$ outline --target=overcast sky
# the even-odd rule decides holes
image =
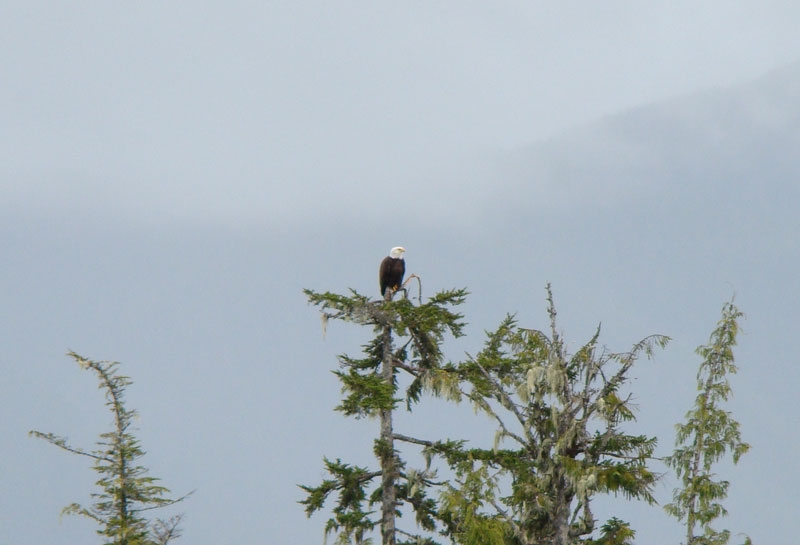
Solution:
[[[734,409],[754,450],[732,474],[731,531],[748,531],[757,542],[792,543],[790,520],[800,479],[794,468],[797,365],[788,341],[795,337],[797,198],[800,65],[800,5],[793,2],[597,2],[234,3],[5,2],[0,7],[0,247],[3,256],[0,343],[2,415],[0,427],[0,541],[16,544],[94,542],[89,521],[57,517],[62,506],[87,498],[95,478],[85,462],[25,436],[29,428],[56,432],[88,447],[108,423],[95,382],[62,355],[70,349],[96,359],[118,359],[135,382],[128,399],[138,409],[147,465],[177,493],[198,489],[186,503],[185,543],[319,543],[325,519],[304,519],[297,484],[319,480],[323,455],[369,464],[374,422],[348,422],[330,410],[337,402],[336,353],[356,351],[365,333],[331,326],[323,343],[316,312],[305,305],[299,289],[375,291],[377,263],[394,244],[408,247],[409,270],[423,275],[426,292],[465,285],[473,293],[465,310],[473,337],[453,345],[452,360],[479,347],[481,330],[495,326],[506,312],[518,312],[525,326],[545,327],[542,285],[552,280],[567,336],[581,343],[602,320],[605,343],[620,351],[650,332],[671,335],[676,341],[655,364],[644,364],[639,383],[643,430],[658,430],[664,455],[672,444],[671,428],[692,403],[695,346],[705,341],[731,293],[747,314]],[[642,543],[678,543],[681,530],[657,508],[624,507]],[[470,429],[471,411],[441,409],[428,425]],[[659,500],[669,500],[670,483],[659,488]]]
[[[432,167],[466,154],[476,159],[489,151],[531,143],[606,114],[709,87],[724,86],[753,77],[796,58],[800,41],[795,28],[799,8],[792,2],[671,2],[667,4],[615,2],[526,2],[394,4],[263,2],[136,4],[97,2],[63,4],[51,2],[8,3],[2,10],[3,126],[3,188],[14,202],[33,207],[75,206],[157,222],[166,218],[265,223],[306,222],[309,216],[329,214],[341,202],[372,211],[378,191],[427,191],[438,200],[454,192],[454,185],[422,183]]]

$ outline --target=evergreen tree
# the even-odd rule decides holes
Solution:
[[[81,515],[90,518],[99,525],[97,533],[105,537],[107,545],[164,545],[180,535],[179,530],[180,516],[164,520],[149,521],[142,512],[182,501],[186,496],[176,500],[165,498],[170,490],[157,484],[158,479],[148,476],[148,470],[137,462],[144,454],[138,439],[131,432],[132,421],[138,414],[124,405],[125,389],[132,384],[130,378],[118,374],[118,362],[96,362],[70,352],[70,356],[84,369],[91,369],[99,377],[99,387],[105,391],[106,405],[113,415],[114,427],[111,431],[101,434],[95,450],[90,451],[70,446],[64,437],[30,430],[30,435],[43,439],[63,450],[93,459],[93,469],[101,475],[97,483],[101,491],[91,494],[95,501],[90,508],[74,503],[64,508],[61,513]]]
[[[676,473],[683,486],[674,490],[672,503],[664,506],[668,513],[686,524],[686,545],[724,545],[729,542],[730,534],[728,530],[717,531],[710,526],[713,521],[728,514],[720,501],[727,497],[729,482],[724,480],[716,480],[712,468],[724,456],[730,452],[734,465],[751,446],[742,441],[738,422],[720,406],[729,399],[731,391],[728,375],[736,373],[733,350],[738,332],[738,320],[743,314],[730,302],[723,306],[721,319],[711,335],[709,344],[698,347],[696,351],[703,359],[697,374],[698,395],[693,408],[687,414],[685,423],[677,425],[676,449],[666,462]],[[744,543],[751,543],[748,537]]]
[[[601,536],[596,540],[590,540],[586,541],[586,545],[633,545],[635,535],[635,531],[631,528],[629,524],[615,517],[611,517],[601,528]]]
[[[373,328],[375,337],[364,346],[362,357],[339,356],[340,369],[334,372],[342,384],[343,400],[336,410],[356,418],[377,418],[381,424],[373,449],[378,462],[377,469],[359,467],[337,460],[324,459],[330,477],[317,486],[301,486],[307,494],[302,502],[308,516],[321,509],[332,494],[338,498],[325,528],[326,534],[337,533],[337,544],[365,544],[372,530],[379,526],[383,545],[402,543],[432,543],[416,530],[398,528],[396,519],[405,504],[414,512],[417,527],[426,533],[435,530],[436,504],[427,492],[436,473],[429,466],[417,471],[408,467],[396,445],[397,441],[424,446],[431,442],[394,432],[393,416],[403,399],[409,411],[429,383],[432,373],[443,365],[441,345],[447,333],[458,338],[462,333],[462,316],[452,309],[464,301],[467,292],[462,289],[440,292],[426,302],[415,305],[407,297],[394,301],[390,291],[384,301],[372,301],[352,290],[349,296],[305,290],[309,302],[321,308],[324,323],[331,319],[346,321]],[[409,376],[408,385],[401,389],[399,374]],[[380,509],[378,515],[371,509],[377,505]]]
[[[652,489],[657,477],[646,467],[657,440],[650,436],[625,434],[620,425],[635,418],[630,396],[622,392],[632,366],[641,355],[650,356],[656,346],[664,347],[669,338],[657,335],[646,338],[625,353],[609,353],[598,346],[599,331],[574,354],[568,353],[557,328],[555,308],[549,284],[547,294],[551,333],[519,327],[511,316],[489,335],[484,350],[460,365],[440,372],[456,372],[465,383],[464,394],[478,410],[487,414],[497,425],[493,448],[465,448],[463,443],[432,444],[428,452],[444,456],[457,476],[441,495],[439,513],[447,534],[457,543],[473,545],[513,544],[518,545],[564,545],[582,542],[627,545],[634,533],[625,522],[613,518],[603,527],[600,540],[588,540],[597,523],[591,509],[591,500],[597,493],[612,493],[653,503]]]

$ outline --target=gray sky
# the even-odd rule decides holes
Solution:
[[[371,211],[378,189],[425,190],[440,198],[451,195],[458,184],[427,184],[431,164],[446,163],[452,154],[473,156],[538,140],[603,115],[707,87],[735,83],[795,59],[798,48],[794,3],[720,3],[672,2],[667,6],[632,2],[518,3],[423,3],[416,5],[301,3],[203,3],[158,5],[96,2],[68,4],[32,2],[3,8],[3,85],[4,125],[20,129],[4,133],[4,189],[25,206],[98,208],[142,221],[197,218],[232,223],[284,224],[331,213],[331,198]],[[320,188],[337,187],[333,195]]]
[[[0,385],[3,468],[0,474],[0,533],[11,544],[93,542],[93,528],[86,520],[57,518],[61,506],[87,500],[95,477],[84,462],[25,436],[33,428],[65,435],[87,447],[108,424],[93,378],[62,356],[69,348],[94,359],[119,359],[134,381],[129,403],[138,409],[147,465],[176,493],[198,489],[186,504],[185,543],[320,542],[324,518],[304,519],[296,485],[320,479],[322,455],[368,464],[375,423],[347,421],[330,411],[337,402],[336,353],[356,351],[365,334],[337,324],[321,339],[317,314],[304,304],[300,289],[376,291],[376,265],[392,245],[406,245],[409,270],[423,275],[426,292],[465,285],[473,293],[466,308],[470,337],[451,346],[453,360],[479,347],[481,333],[515,310],[527,327],[544,327],[543,283],[552,281],[566,336],[579,344],[603,321],[605,343],[617,351],[655,331],[676,339],[654,363],[643,363],[636,386],[643,430],[659,434],[662,455],[670,450],[673,425],[691,405],[696,345],[704,342],[733,291],[746,314],[733,409],[754,449],[731,474],[730,528],[762,542],[788,543],[799,477],[794,468],[797,365],[788,341],[796,336],[797,219],[800,64],[800,6],[787,2],[671,2],[668,7],[633,2],[372,4],[290,3],[27,3],[0,6],[0,248],[3,252],[0,357],[6,379]],[[681,530],[658,509],[623,504],[641,543],[678,543]],[[444,426],[474,430],[469,408],[437,408],[424,414],[432,435]],[[672,483],[663,483],[658,498],[667,502]]]

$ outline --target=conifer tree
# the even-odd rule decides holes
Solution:
[[[668,513],[686,524],[686,545],[725,545],[731,536],[729,530],[716,531],[710,524],[727,513],[721,502],[728,495],[729,481],[717,480],[712,467],[729,452],[735,465],[751,446],[742,440],[738,422],[732,418],[731,413],[721,408],[731,394],[731,387],[727,376],[737,372],[733,352],[738,332],[738,320],[743,314],[730,302],[723,306],[721,319],[711,335],[709,344],[698,347],[696,351],[703,359],[697,374],[697,395],[694,406],[687,414],[685,423],[677,425],[676,450],[666,461],[681,481],[681,487],[674,490],[672,503],[664,506]],[[744,543],[751,543],[748,537]]]
[[[373,469],[355,466],[339,460],[324,459],[330,477],[317,486],[300,486],[307,494],[302,502],[308,516],[321,509],[331,495],[338,499],[325,528],[326,535],[335,533],[339,544],[362,544],[368,542],[370,533],[378,526],[383,545],[402,543],[433,543],[421,533],[434,531],[436,523],[436,502],[427,494],[435,475],[430,466],[417,470],[408,467],[397,446],[397,440],[413,445],[426,445],[430,442],[394,431],[393,416],[403,400],[408,410],[418,401],[432,374],[443,362],[441,344],[447,334],[458,337],[462,334],[462,316],[452,309],[464,302],[466,290],[442,291],[425,302],[415,305],[408,297],[393,301],[391,291],[383,301],[374,301],[354,291],[347,295],[304,290],[308,300],[322,311],[324,325],[329,320],[341,320],[373,328],[375,336],[363,349],[362,357],[339,356],[340,369],[334,372],[342,384],[343,400],[336,410],[356,418],[378,418],[379,432],[373,448],[379,466]],[[416,528],[398,528],[397,519],[405,504],[415,514]],[[410,377],[401,389],[400,374]]]
[[[623,393],[632,366],[641,355],[651,356],[655,347],[664,347],[669,338],[655,334],[638,342],[626,353],[610,353],[598,345],[599,331],[574,354],[569,354],[557,327],[555,306],[549,284],[546,289],[551,332],[521,328],[511,316],[504,320],[496,331],[490,333],[482,351],[459,366],[441,371],[457,373],[464,382],[464,395],[498,426],[491,448],[466,448],[464,443],[432,444],[428,452],[444,456],[457,478],[446,487],[440,498],[439,515],[451,540],[466,545],[564,545],[578,543],[627,545],[634,535],[628,524],[615,518],[605,524],[598,540],[588,539],[597,526],[590,500],[598,493],[612,493],[653,503],[652,489],[657,476],[646,467],[657,439],[645,435],[630,435],[621,430],[623,422],[635,420],[630,394]]]
[[[119,364],[115,362],[95,362],[70,351],[70,356],[84,369],[92,370],[99,377],[99,388],[105,391],[106,405],[113,416],[114,426],[112,430],[101,434],[95,450],[89,451],[69,445],[64,437],[37,431],[29,431],[30,435],[43,439],[66,451],[93,459],[93,469],[101,475],[97,483],[101,491],[91,494],[95,503],[90,507],[85,507],[75,502],[62,510],[62,514],[71,514],[84,516],[96,522],[99,527],[97,533],[105,537],[107,545],[165,545],[180,535],[179,528],[181,515],[165,520],[149,520],[142,512],[182,501],[186,496],[175,500],[164,497],[170,491],[157,483],[159,479],[148,476],[148,469],[139,465],[139,459],[145,454],[131,428],[137,412],[126,407],[124,400],[125,389],[133,383],[129,378],[118,373]]]

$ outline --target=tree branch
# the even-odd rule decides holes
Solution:
[[[177,499],[169,499],[159,503],[155,505],[137,509],[132,509],[131,512],[141,512],[159,508],[164,507],[178,503],[184,500],[193,494],[194,494],[195,490],[193,490]]]
[[[100,461],[111,463],[113,463],[113,460],[109,458],[91,453],[69,446],[66,442],[65,438],[58,437],[51,433],[43,433],[35,430],[31,430],[28,435],[42,439],[43,439],[56,446],[68,452],[88,457]]]
[[[497,401],[505,408],[514,414],[519,422],[525,434],[527,441],[510,431],[493,409],[487,405],[488,412],[496,419],[503,430],[504,434],[515,439],[523,446],[527,445],[528,441],[533,442],[533,439],[528,430],[525,419],[514,402],[509,395],[496,380],[476,359],[472,360],[487,380],[492,384]]]
[[[400,368],[404,370],[415,377],[419,375],[422,371],[422,369],[418,367],[408,365],[396,358],[393,358],[392,362],[393,366]]]
[[[430,441],[424,440],[419,439],[408,436],[402,435],[404,434],[393,433],[393,437],[398,440],[410,443],[431,447],[435,445],[435,443]]]
[[[509,515],[507,510],[501,507],[494,498],[489,498],[489,501],[498,513],[512,529],[514,533],[520,540],[524,541],[524,535],[520,527],[511,515]]]

